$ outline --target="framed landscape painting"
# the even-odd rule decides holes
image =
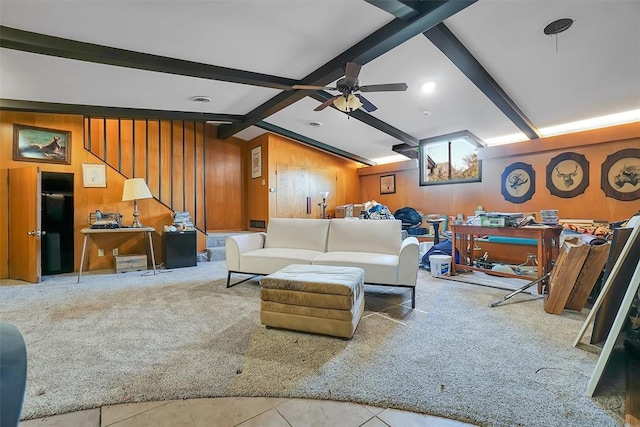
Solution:
[[[71,164],[71,132],[59,130],[14,124],[13,128],[14,132],[13,145],[13,160],[63,164]]]

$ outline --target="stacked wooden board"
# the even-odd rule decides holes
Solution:
[[[549,295],[544,304],[544,308],[547,313],[559,315],[565,308],[578,311],[583,308],[599,277],[606,263],[610,248],[609,244],[591,246],[587,244],[564,242],[549,280]]]

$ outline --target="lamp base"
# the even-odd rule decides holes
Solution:
[[[134,200],[133,222],[132,225],[133,228],[140,228],[144,227],[141,223],[139,219],[139,213],[138,209],[137,200]]]

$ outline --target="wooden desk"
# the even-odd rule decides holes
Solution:
[[[154,274],[156,274],[156,268],[154,251],[151,233],[155,231],[155,228],[151,227],[141,227],[137,228],[131,227],[126,228],[102,229],[85,228],[79,231],[84,235],[84,239],[81,259],[77,282],[78,283],[80,282],[87,246],[88,238],[90,234],[104,234],[127,233],[148,233],[150,251]]]
[[[460,263],[456,264],[454,256],[452,264],[451,274],[455,276],[457,268],[467,270],[488,271],[485,269],[472,266],[473,259],[467,260],[467,248],[476,246],[474,241],[476,235],[486,235],[525,238],[535,238],[537,241],[537,252],[538,266],[537,279],[552,270],[552,261],[558,256],[559,250],[559,238],[562,228],[560,227],[538,226],[528,226],[519,228],[511,227],[488,227],[469,225],[458,225],[452,224],[452,253],[455,254],[456,248],[456,235],[460,240]],[[507,277],[519,278],[532,277],[527,276],[496,272],[491,271],[491,274]]]

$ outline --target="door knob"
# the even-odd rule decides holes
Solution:
[[[39,238],[47,233],[46,232],[46,231],[37,230],[35,231],[31,231],[27,232],[27,235],[32,236],[38,237]]]

